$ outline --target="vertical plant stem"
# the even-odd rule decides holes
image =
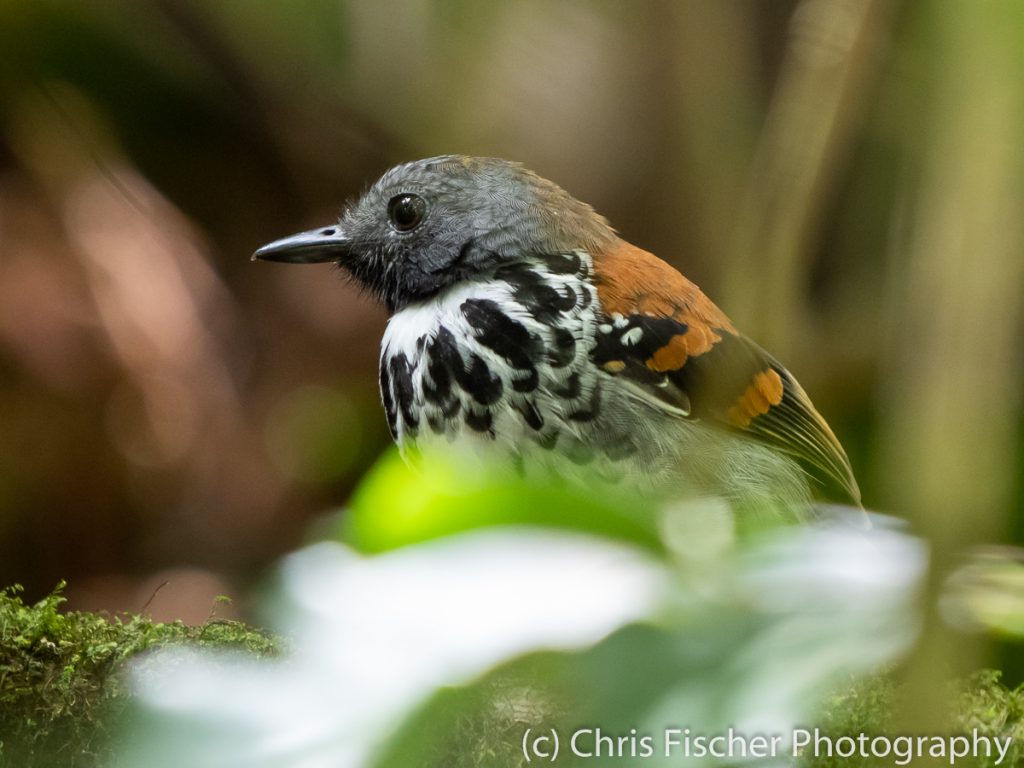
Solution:
[[[1024,13],[1014,3],[986,2],[968,5],[941,0],[914,8],[915,37],[928,47],[922,71],[932,78],[929,109],[907,122],[906,151],[917,167],[910,190],[907,245],[893,253],[896,286],[888,349],[889,363],[883,455],[887,497],[895,509],[906,512],[931,543],[932,560],[924,638],[910,666],[905,728],[928,733],[943,726],[942,674],[948,672],[962,673],[982,663],[980,647],[962,635],[952,635],[935,608],[942,583],[964,550],[1001,534],[1012,495],[1016,418],[1019,411],[1022,368],[1019,336],[1022,318],[1020,296],[1024,267],[1020,221],[1023,115],[1016,48],[1024,38]]]
[[[796,341],[794,334],[807,320],[803,281],[808,274],[814,236],[837,168],[847,151],[866,89],[877,66],[877,55],[891,6],[886,0],[803,0],[793,15],[787,52],[750,173],[747,190],[740,203],[734,242],[736,266],[726,284],[726,305],[733,309],[740,327],[758,328],[758,339],[787,359]]]

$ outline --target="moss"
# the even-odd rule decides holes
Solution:
[[[950,700],[951,733],[969,734],[976,728],[980,735],[1002,738],[1012,737],[1012,742],[1003,765],[1024,765],[1024,684],[1012,690],[1002,684],[1000,671],[982,670],[954,686]],[[898,687],[888,677],[880,676],[858,682],[833,696],[826,704],[823,716],[817,724],[823,732],[835,736],[860,734],[897,736],[892,727],[897,718],[896,703],[899,699]],[[809,768],[853,768],[878,765],[879,761],[874,758],[809,756],[802,763]],[[996,765],[996,757],[982,757],[975,761],[964,759],[957,763],[985,768]]]
[[[32,606],[21,601],[19,586],[0,590],[0,766],[65,766],[75,768],[97,765],[105,754],[110,735],[107,726],[127,702],[125,682],[119,672],[124,661],[142,652],[170,643],[243,650],[261,657],[279,653],[280,642],[264,632],[253,630],[238,622],[212,619],[200,626],[187,626],[179,622],[162,624],[137,615],[110,616],[86,612],[61,612],[63,582],[48,596]]]
[[[977,727],[979,732],[990,736],[1013,737],[1004,765],[1024,765],[1024,684],[1010,690],[1001,683],[1001,672],[988,670],[975,674],[961,696],[959,723],[965,732]],[[979,764],[987,767],[995,764],[995,759],[981,761]]]

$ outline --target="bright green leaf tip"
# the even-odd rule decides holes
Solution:
[[[341,538],[347,543],[365,553],[376,553],[453,534],[491,526],[538,525],[580,531],[638,544],[660,552],[663,548],[657,532],[653,505],[602,488],[601,496],[563,484],[544,484],[518,479],[474,461],[475,471],[469,472],[457,456],[436,452],[420,459],[416,468],[409,467],[394,450],[381,458],[356,491],[342,525]]]

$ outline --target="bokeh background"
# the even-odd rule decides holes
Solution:
[[[626,238],[672,262],[705,289],[749,335],[777,353],[798,376],[847,447],[870,507],[908,517],[934,544],[936,590],[964,548],[1022,541],[1022,209],[1024,186],[1024,6],[1013,2],[854,0],[541,0],[493,3],[452,0],[357,1],[7,0],[0,5],[0,584],[23,583],[32,599],[67,578],[70,606],[203,621],[220,593],[240,599],[218,613],[245,612],[245,595],[273,559],[302,542],[316,517],[339,506],[389,441],[376,392],[376,356],[386,314],[327,265],[299,267],[249,262],[251,252],[267,240],[331,222],[344,205],[394,162],[449,152],[503,156],[521,161],[603,212]]]

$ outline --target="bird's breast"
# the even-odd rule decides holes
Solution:
[[[495,445],[518,456],[534,449],[567,455],[583,463],[594,451],[587,429],[601,417],[603,388],[600,373],[590,362],[600,311],[590,276],[590,256],[578,251],[504,265],[480,281],[463,283],[393,315],[384,334],[380,364],[380,389],[392,435],[401,448],[428,443],[463,440]]]

